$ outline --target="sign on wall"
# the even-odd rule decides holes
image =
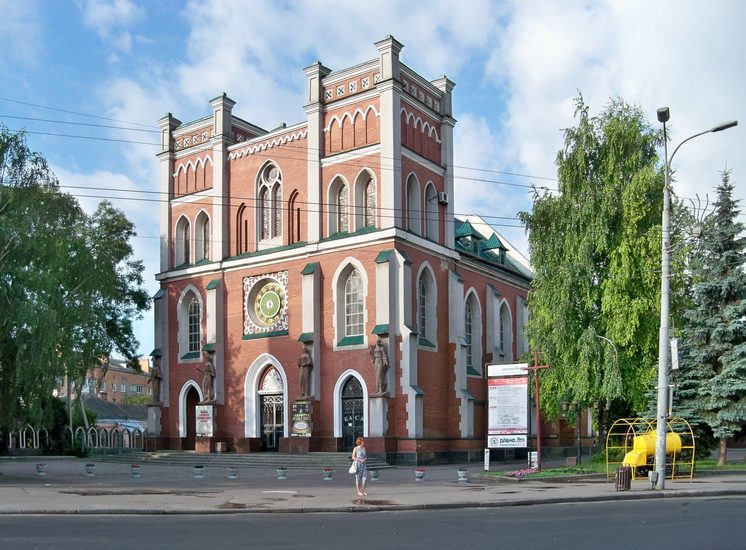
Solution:
[[[528,440],[527,435],[504,435],[492,436],[488,436],[488,448],[505,448],[528,447]]]
[[[214,437],[214,413],[212,405],[198,405],[195,410],[196,414],[196,435],[202,437]]]

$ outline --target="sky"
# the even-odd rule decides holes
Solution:
[[[374,43],[390,34],[405,45],[400,60],[431,81],[444,74],[457,84],[454,93],[456,184],[454,202],[456,214],[482,214],[521,252],[527,255],[527,238],[515,214],[532,209],[531,185],[557,188],[555,158],[563,143],[563,129],[574,125],[574,101],[581,92],[593,116],[615,97],[641,107],[651,124],[657,124],[656,109],[667,105],[672,113],[668,125],[673,147],[688,136],[736,118],[743,126],[703,136],[681,148],[674,161],[676,194],[683,197],[713,196],[723,168],[731,169],[737,198],[746,199],[746,1],[531,0],[451,0],[354,2],[337,0],[322,1],[154,0],[0,0],[0,119],[10,130],[27,129],[30,147],[46,156],[65,191],[74,194],[89,212],[105,197],[136,223],[135,255],[145,261],[147,290],[157,292],[159,213],[159,177],[157,121],[168,111],[184,123],[211,114],[209,100],[224,91],[236,102],[234,114],[265,129],[304,121],[306,78],[303,69],[318,60],[335,71],[378,57]],[[141,354],[147,355],[153,347],[152,310],[135,324]]]

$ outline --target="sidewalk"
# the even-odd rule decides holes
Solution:
[[[37,458],[0,460],[0,514],[196,514],[247,513],[358,512],[389,510],[408,510],[485,507],[658,498],[686,498],[733,495],[746,496],[746,471],[699,475],[691,480],[666,481],[665,491],[650,491],[647,480],[634,481],[630,492],[616,492],[613,479],[602,477],[525,480],[484,478],[481,464],[464,465],[469,471],[469,483],[457,483],[457,465],[427,467],[424,482],[415,482],[414,467],[400,467],[381,471],[379,482],[367,481],[367,497],[357,497],[353,476],[346,471],[335,471],[333,481],[324,481],[322,472],[297,471],[289,470],[285,481],[278,480],[275,470],[239,469],[239,479],[229,481],[227,469],[205,467],[204,479],[196,480],[191,467],[181,466],[142,465],[140,479],[132,478],[128,464],[96,462],[95,477],[86,477],[84,465],[96,459],[43,458],[47,468],[47,476],[37,476],[34,464],[43,461]],[[520,469],[524,464],[493,465],[493,469]]]

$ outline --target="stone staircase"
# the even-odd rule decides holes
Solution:
[[[330,467],[336,470],[347,470],[351,464],[350,453],[321,452],[304,454],[296,453],[197,453],[193,451],[158,451],[154,452],[128,452],[124,454],[116,454],[96,455],[96,461],[102,462],[131,463],[168,466],[172,465],[189,466],[200,464],[206,466],[224,467],[233,466],[241,468],[274,469],[282,466],[292,470],[317,470]],[[369,458],[367,462],[368,470],[394,468],[388,463]]]

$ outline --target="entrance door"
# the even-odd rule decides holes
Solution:
[[[199,401],[199,395],[197,391],[194,387],[190,387],[186,395],[186,404],[185,408],[186,424],[186,436],[183,443],[182,450],[195,450],[196,426],[196,407]]]
[[[282,393],[273,395],[261,395],[262,424],[262,430],[261,451],[279,451],[279,440],[284,434],[284,401]]]
[[[362,387],[358,379],[353,376],[351,376],[344,385],[341,398],[343,451],[350,452],[356,445],[357,438],[363,436],[364,422],[364,404]]]

